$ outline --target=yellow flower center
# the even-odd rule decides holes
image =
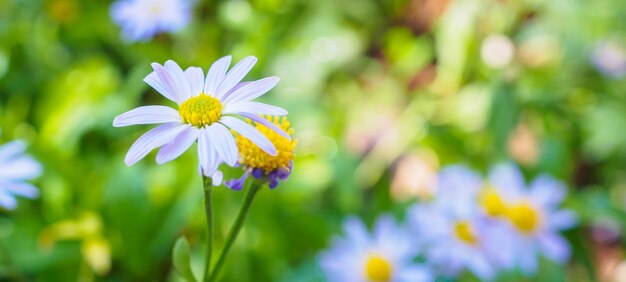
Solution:
[[[510,221],[516,228],[524,233],[528,234],[532,233],[536,230],[539,225],[540,221],[540,217],[538,211],[528,203],[525,202],[517,204],[511,206],[507,209],[506,216]]]
[[[487,214],[494,217],[504,215],[506,212],[507,208],[503,200],[493,188],[487,188],[483,194],[482,192],[481,203]]]
[[[262,169],[266,174],[280,168],[285,169],[290,169],[291,162],[294,158],[295,149],[297,145],[297,140],[290,140],[280,135],[273,130],[261,124],[247,121],[252,124],[265,136],[270,140],[277,150],[277,156],[271,156],[261,149],[255,144],[243,136],[236,134],[236,142],[239,149],[240,159],[240,163],[249,167]],[[275,124],[291,136],[294,132],[294,129],[290,127],[290,122],[285,118],[268,116],[266,119]]]
[[[192,97],[180,105],[179,112],[183,121],[184,122],[200,128],[218,121],[222,113],[222,106],[219,100],[211,96],[202,93],[198,96]]]
[[[471,245],[475,245],[478,241],[469,222],[465,221],[459,221],[455,223],[454,227],[455,235],[462,241],[467,244]]]
[[[393,265],[386,259],[380,256],[376,255],[370,255],[367,259],[365,267],[365,273],[368,280],[374,282],[386,282],[391,281],[392,276],[393,272]]]

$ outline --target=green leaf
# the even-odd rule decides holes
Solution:
[[[191,261],[189,244],[184,236],[181,236],[176,242],[173,249],[173,264],[175,269],[186,281],[193,282],[197,281],[194,276],[190,265]]]

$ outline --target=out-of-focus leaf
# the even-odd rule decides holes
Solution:
[[[185,278],[189,282],[195,282],[196,280],[194,276],[191,268],[191,264],[190,247],[188,242],[184,236],[181,236],[176,242],[173,249],[173,264],[178,274]]]

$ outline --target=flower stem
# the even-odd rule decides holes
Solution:
[[[253,200],[255,196],[261,186],[265,183],[261,181],[253,181],[251,186],[248,190],[244,202],[241,207],[238,215],[234,224],[229,231],[226,243],[222,251],[216,264],[211,273],[211,275],[208,281],[213,282],[217,280],[220,271],[222,267],[225,262],[226,257],[236,238],[238,234],[242,227]]]
[[[212,255],[212,246],[214,230],[213,225],[212,200],[212,179],[209,177],[203,176],[203,181],[205,204],[205,212],[207,224],[207,244],[206,259],[204,273],[204,281],[208,281],[209,276],[210,272],[211,259]]]

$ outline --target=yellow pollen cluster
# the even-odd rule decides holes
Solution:
[[[489,216],[500,216],[505,214],[507,208],[504,202],[495,190],[494,188],[486,188],[485,192],[482,193],[481,202],[482,205]]]
[[[254,126],[265,136],[269,139],[276,148],[277,152],[277,156],[272,156],[266,153],[255,144],[243,136],[236,134],[236,142],[239,149],[240,157],[240,163],[249,167],[262,169],[266,174],[280,168],[289,170],[291,162],[294,158],[295,149],[297,145],[297,140],[290,140],[280,135],[273,130],[261,124],[247,121]],[[266,119],[275,124],[291,136],[294,132],[294,129],[290,127],[290,123],[286,118],[266,116]]]
[[[462,241],[470,245],[474,245],[478,242],[478,238],[476,238],[476,237],[469,222],[463,221],[459,221],[455,223],[454,227],[455,235]]]
[[[505,216],[517,229],[527,234],[533,233],[539,225],[540,218],[537,210],[528,203],[523,202],[518,204],[513,205],[508,208]]]
[[[189,99],[180,105],[179,112],[183,121],[184,122],[200,128],[218,121],[221,116],[222,110],[222,106],[219,100],[203,93],[198,96]]]
[[[386,259],[380,256],[376,255],[370,255],[367,259],[365,267],[365,274],[369,281],[376,282],[384,282],[391,281],[393,272],[393,265]]]

